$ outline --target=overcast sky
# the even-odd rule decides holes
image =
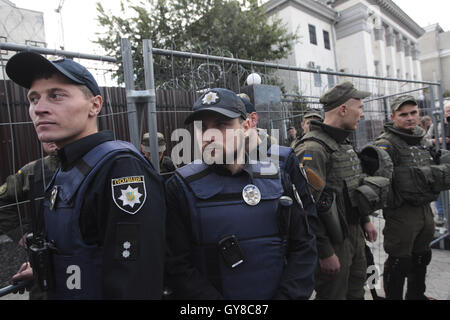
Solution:
[[[65,0],[62,10],[65,49],[78,52],[102,54],[102,50],[96,45],[91,42],[96,39],[95,32],[100,31],[96,21],[96,0]],[[450,21],[449,16],[450,10],[450,0],[394,0],[394,2],[422,27],[430,24],[439,23],[445,32],[450,30]],[[55,11],[61,0],[47,0],[43,1],[29,0],[10,0],[19,7],[44,12],[45,29],[48,46],[50,48],[58,48],[62,44],[61,31],[61,27],[59,21],[59,16]],[[113,12],[118,12],[120,0],[100,0],[104,7],[113,10]]]

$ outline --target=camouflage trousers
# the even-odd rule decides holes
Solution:
[[[316,299],[325,300],[349,300],[364,299],[364,286],[366,278],[367,265],[365,255],[365,241],[363,231],[360,225],[348,225],[349,234],[342,244],[332,245],[339,260],[340,264],[340,272],[336,274],[332,275],[321,272],[319,263],[315,275],[315,281]]]

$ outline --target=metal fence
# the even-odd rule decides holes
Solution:
[[[356,150],[371,142],[382,132],[384,123],[389,120],[391,100],[397,96],[408,93],[416,97],[419,102],[422,114],[431,116],[434,126],[434,135],[438,136],[438,123],[444,124],[442,89],[440,83],[405,79],[400,79],[305,68],[277,63],[238,59],[227,52],[217,55],[152,48],[151,41],[143,40],[143,64],[145,79],[136,79],[137,66],[133,66],[132,53],[128,40],[122,39],[122,60],[117,62],[114,58],[4,43],[0,43],[0,50],[16,51],[31,50],[51,56],[63,56],[78,60],[92,72],[100,84],[105,101],[100,117],[100,129],[112,130],[117,138],[130,141],[138,147],[143,133],[150,130],[151,157],[157,157],[156,131],[162,132],[166,136],[167,154],[171,155],[172,147],[179,142],[170,140],[173,130],[184,127],[183,122],[196,98],[207,88],[222,87],[248,94],[254,103],[260,117],[259,126],[266,130],[278,129],[280,144],[287,141],[287,128],[293,125],[299,129],[304,113],[312,109],[323,112],[319,99],[320,95],[335,84],[344,80],[352,81],[358,89],[372,92],[372,96],[364,101],[364,118],[351,138]],[[0,123],[1,181],[27,163],[43,155],[27,113],[26,91],[7,80],[3,80],[0,86]],[[114,74],[118,69],[122,63],[125,87],[116,84]],[[253,73],[258,73],[262,79],[262,85],[249,85],[246,78]],[[443,192],[445,217],[448,221],[448,194]],[[6,79],[4,68],[6,60],[1,59],[0,78]],[[437,142],[436,148],[444,147]],[[449,234],[444,234],[440,240]],[[159,162],[154,158],[153,163]]]

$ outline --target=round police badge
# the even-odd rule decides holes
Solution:
[[[259,203],[261,199],[261,195],[260,191],[257,186],[250,184],[246,186],[245,186],[242,192],[243,198],[245,202],[249,205],[254,206],[258,204]]]

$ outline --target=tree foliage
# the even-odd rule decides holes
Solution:
[[[121,48],[121,38],[129,38],[133,51],[133,61],[137,78],[137,84],[142,87],[143,83],[142,39],[151,39],[154,47],[158,48],[200,53],[223,56],[230,56],[257,61],[271,61],[287,57],[298,38],[295,34],[289,33],[279,19],[273,18],[270,22],[263,7],[258,4],[258,0],[149,0],[145,1],[131,0],[121,0],[121,10],[120,15],[113,15],[104,9],[101,4],[97,3],[98,21],[105,31],[97,34],[98,38],[96,42],[102,46],[108,54],[122,61]],[[175,67],[171,56],[154,56],[154,65],[157,84],[168,80],[173,77],[175,72],[180,73],[190,68],[188,60]],[[123,82],[122,67],[116,72],[119,82]]]

